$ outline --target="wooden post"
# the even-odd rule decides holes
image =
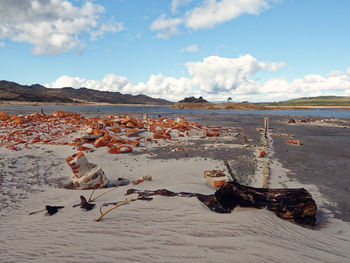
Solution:
[[[263,166],[263,181],[262,188],[268,188],[269,184],[269,176],[270,172],[268,171],[270,171],[269,164],[268,162],[265,162]]]
[[[267,135],[269,127],[269,119],[270,118],[266,117],[264,119],[264,135],[266,139],[267,137]]]
[[[242,144],[245,145],[248,141],[247,137],[246,137],[243,129],[242,128],[241,134]]]

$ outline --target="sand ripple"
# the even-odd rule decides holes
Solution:
[[[98,206],[104,202],[123,200],[127,186],[102,197],[96,203],[98,207],[88,212],[71,206],[79,202],[79,195],[89,196],[90,191],[74,191],[58,187],[62,174],[69,174],[69,170],[59,165],[65,154],[58,152],[47,154],[43,150],[34,156],[3,156],[7,165],[17,159],[13,165],[17,168],[2,167],[2,193],[11,193],[1,200],[7,207],[2,206],[0,221],[1,243],[0,248],[1,262],[194,262],[339,262],[350,262],[350,229],[349,224],[331,219],[326,227],[318,229],[304,228],[277,217],[267,210],[237,208],[230,214],[219,214],[211,212],[195,198],[188,198],[155,196],[152,201],[137,201],[121,207],[107,215],[100,223],[93,220],[99,215]],[[115,179],[122,174],[125,178],[133,179],[138,175],[154,175],[154,181],[140,185],[138,189],[156,189],[165,187],[173,191],[193,191],[206,194],[212,192],[203,181],[203,175],[197,171],[212,168],[221,164],[212,160],[169,160],[165,163],[158,159],[148,163],[144,156],[136,161],[119,156],[113,160],[104,158],[98,152],[90,155],[101,163],[109,179]],[[29,216],[28,212],[43,209],[45,204],[66,206],[53,216],[46,216],[43,212]],[[126,164],[131,171],[122,169]]]

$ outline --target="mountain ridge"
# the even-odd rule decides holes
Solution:
[[[83,87],[76,89],[69,87],[64,87],[56,89],[51,89],[39,84],[27,85],[22,85],[12,81],[0,80],[0,100],[3,101],[37,102],[64,103],[98,103],[121,104],[139,104],[162,105],[171,105],[173,102],[158,98],[154,98],[141,94],[137,95],[123,94],[119,92],[101,91],[90,89]]]
[[[346,96],[318,96],[314,97],[303,97],[284,101],[269,103],[262,103],[262,105],[269,106],[350,106],[350,97]]]

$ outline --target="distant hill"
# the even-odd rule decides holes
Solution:
[[[316,97],[309,97],[294,99],[282,102],[268,103],[264,105],[273,106],[350,106],[350,97],[336,96],[320,96]]]
[[[68,87],[64,87],[60,89],[50,89],[38,84],[29,86],[2,80],[4,81],[0,81],[0,101],[9,101],[32,102],[70,103],[99,103],[122,104],[140,104],[163,105],[170,105],[173,103],[166,100],[153,98],[143,95],[138,95],[122,94],[118,92],[99,91],[85,88],[75,89]]]
[[[209,102],[202,97],[196,98],[193,96],[190,97],[186,97],[182,100],[179,101],[179,103],[207,103]]]
[[[263,110],[267,109],[267,108],[261,105],[248,103],[226,103],[216,104],[208,102],[200,102],[202,103],[194,102],[177,102],[171,106],[172,108],[183,109],[199,109],[220,110]]]

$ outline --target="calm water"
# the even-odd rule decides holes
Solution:
[[[18,113],[27,114],[37,112],[39,112],[42,107],[45,113],[50,113],[56,110],[68,111],[73,112],[92,113],[96,112],[101,113],[108,113],[113,114],[114,112],[119,114],[122,113],[147,113],[150,115],[156,115],[160,114],[167,115],[201,114],[246,114],[277,115],[293,115],[326,117],[345,118],[350,119],[350,110],[195,110],[177,109],[173,109],[166,107],[154,107],[150,106],[146,107],[136,106],[137,107],[131,106],[78,106],[56,105],[48,106],[45,105],[41,106],[0,106],[0,111],[5,111],[11,113]]]

